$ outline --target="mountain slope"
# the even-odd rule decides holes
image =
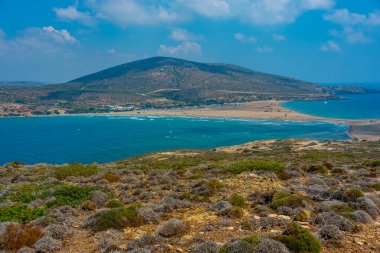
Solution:
[[[224,64],[207,64],[188,61],[179,59],[162,57],[155,57],[121,65],[79,78],[64,84],[51,86],[54,90],[59,91],[51,94],[46,98],[63,98],[75,93],[76,96],[99,96],[99,93],[106,94],[112,97],[118,97],[122,94],[129,98],[133,93],[135,97],[144,97],[148,99],[163,98],[176,101],[203,103],[211,100],[221,102],[244,101],[273,98],[297,98],[304,99],[331,95],[325,87],[290,78],[262,73],[237,66]]]
[[[124,64],[78,78],[66,83],[29,88],[14,87],[10,88],[0,88],[0,102],[10,102],[21,101],[26,104],[54,106],[69,108],[97,108],[103,105],[114,105],[135,104],[141,107],[191,105],[216,103],[241,102],[270,99],[313,99],[336,98],[334,94],[343,93],[345,89],[337,89],[333,87],[322,86],[282,76],[268,74],[233,65],[223,64],[207,64],[166,57],[154,57]]]

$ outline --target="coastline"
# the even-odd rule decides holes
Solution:
[[[286,101],[268,100],[264,101],[259,101],[243,103],[239,105],[233,105],[229,106],[200,108],[180,108],[165,110],[161,109],[147,110],[140,110],[124,112],[96,113],[70,114],[31,116],[32,117],[50,117],[73,116],[171,116],[194,117],[225,118],[258,119],[283,120],[308,121],[320,121],[346,125],[348,128],[348,132],[353,138],[361,140],[380,140],[380,120],[364,120],[360,119],[356,120],[326,118],[309,115],[296,112],[284,107],[281,104]]]
[[[243,103],[238,106],[227,106],[212,108],[194,108],[163,110],[139,110],[128,112],[117,112],[97,114],[84,114],[93,116],[97,115],[112,116],[110,115],[127,116],[176,116],[199,117],[222,118],[262,119],[281,120],[310,121],[320,121],[346,125],[348,128],[348,133],[354,138],[361,140],[380,140],[380,120],[365,120],[361,119],[356,120],[342,119],[326,118],[309,115],[296,112],[282,106],[281,104],[287,101],[268,100],[264,101],[259,101]]]

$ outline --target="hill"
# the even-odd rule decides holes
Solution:
[[[192,103],[237,102],[273,98],[298,98],[302,99],[325,96],[330,96],[329,90],[322,86],[290,78],[262,73],[241,67],[227,64],[209,64],[193,62],[179,59],[163,57],[154,57],[117,66],[73,80],[63,85],[58,85],[53,87],[61,92],[49,94],[49,99],[64,98],[71,95],[76,89],[78,97],[95,93],[103,93],[118,97],[123,94],[133,95],[136,100],[149,100],[166,99],[179,102]]]
[[[330,99],[337,98],[337,94],[348,92],[360,93],[366,91],[365,89],[349,87],[331,87],[319,85],[287,77],[263,73],[234,65],[224,64],[207,64],[172,58],[162,57],[154,57],[124,64],[75,79],[66,83],[34,87],[6,86],[0,86],[0,104],[9,103],[15,103],[35,107],[37,111],[43,113],[52,108],[61,109],[74,113],[100,111],[109,106],[120,106],[127,105],[141,108],[154,107],[172,107],[188,105],[220,104],[272,99],[282,100],[301,99]]]

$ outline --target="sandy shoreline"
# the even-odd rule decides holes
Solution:
[[[111,115],[120,116],[177,116],[200,117],[223,118],[235,118],[258,119],[287,120],[312,121],[321,121],[347,125],[349,128],[349,133],[353,138],[369,140],[380,140],[380,120],[351,120],[327,118],[318,117],[295,112],[280,105],[286,101],[279,101],[271,100],[269,101],[259,101],[243,103],[239,105],[204,108],[194,108],[162,110],[139,110],[127,112],[96,113],[84,114],[47,115],[47,117],[52,116],[113,116]]]

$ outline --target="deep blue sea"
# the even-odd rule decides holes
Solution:
[[[329,118],[348,119],[380,119],[380,92],[373,94],[342,95],[340,96],[348,99],[344,100],[328,100],[306,101],[292,101],[286,102],[282,104],[283,106],[300,113]],[[375,88],[380,90],[380,85],[367,86],[375,89]]]
[[[46,163],[60,164],[78,161],[83,163],[100,162],[98,163],[109,162],[154,151],[190,148],[195,148],[199,149],[238,144],[254,140],[295,138],[302,139],[335,140],[342,140],[349,139],[346,126],[320,122],[278,121],[272,120],[252,120],[172,117],[140,117],[118,116],[77,116],[69,117],[0,118],[0,164],[17,160],[27,164]]]

